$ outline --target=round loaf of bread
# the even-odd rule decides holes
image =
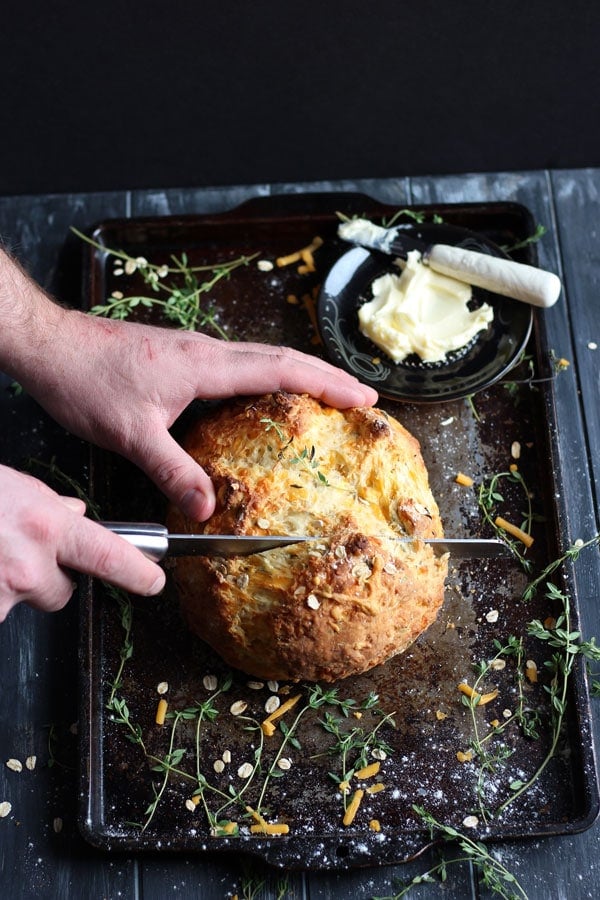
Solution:
[[[405,649],[433,622],[443,601],[447,559],[438,557],[419,538],[443,537],[442,525],[417,440],[395,419],[375,408],[332,409],[307,396],[282,393],[228,402],[197,421],[184,442],[185,449],[212,477],[218,498],[215,512],[206,524],[187,520],[177,508],[170,509],[168,525],[172,532],[254,535],[312,535],[317,539],[244,557],[183,557],[176,560],[175,577],[183,614],[190,628],[233,666],[263,679],[332,681],[366,671]],[[406,536],[416,538],[406,543],[395,539]]]

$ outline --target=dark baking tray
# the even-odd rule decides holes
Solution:
[[[244,832],[235,837],[212,837],[201,806],[192,813],[184,806],[192,791],[184,777],[171,776],[149,827],[138,827],[162,779],[105,710],[123,647],[123,629],[117,605],[102,584],[92,583],[82,606],[81,827],[89,842],[106,849],[247,853],[284,867],[333,868],[406,861],[432,842],[412,806],[419,803],[442,822],[458,827],[475,806],[473,764],[458,762],[455,752],[466,749],[471,732],[470,712],[460,701],[456,684],[473,680],[473,664],[494,655],[494,641],[524,635],[526,623],[554,612],[541,591],[526,604],[520,597],[527,580],[519,565],[502,561],[452,561],[445,604],[436,624],[404,654],[365,675],[338,683],[339,697],[362,700],[375,690],[382,710],[395,713],[395,726],[381,729],[391,750],[380,771],[387,790],[369,797],[350,827],[342,826],[340,795],[328,774],[338,763],[326,753],[332,739],[313,718],[300,733],[301,749],[289,748],[293,767],[271,783],[267,796],[270,818],[289,822],[290,835],[269,837]],[[322,353],[314,325],[301,298],[315,291],[326,270],[344,249],[335,238],[337,211],[382,218],[397,210],[362,195],[338,193],[276,196],[256,199],[221,215],[114,220],[98,224],[92,235],[98,243],[158,262],[185,251],[193,263],[213,263],[256,252],[267,260],[294,251],[320,235],[326,242],[316,255],[317,273],[300,276],[293,265],[266,273],[253,264],[237,271],[211,294],[221,323],[233,338],[291,345],[310,353]],[[561,506],[561,470],[556,448],[553,385],[543,314],[536,314],[529,352],[543,381],[532,388],[525,365],[509,375],[512,391],[501,382],[473,399],[425,405],[381,402],[419,438],[448,536],[488,536],[473,491],[455,485],[454,475],[462,470],[481,480],[509,467],[511,442],[519,441],[523,449],[519,467],[534,496],[535,511],[545,518],[536,527],[531,557],[537,572],[565,549],[566,512]],[[171,710],[205,701],[204,674],[225,677],[229,671],[212,651],[189,634],[181,622],[172,588],[159,599],[133,599],[132,654],[126,660],[120,690],[151,754],[160,757],[167,753],[168,730],[154,725],[158,681],[167,681]],[[585,671],[579,660],[571,678],[566,719],[559,750],[532,790],[511,804],[503,815],[468,833],[486,840],[578,832],[592,824],[599,810]],[[223,790],[237,781],[236,768],[251,755],[253,736],[228,711],[236,699],[248,702],[247,714],[261,720],[268,691],[248,689],[246,675],[234,672],[232,687],[219,702],[220,715],[203,729],[199,757],[203,772]],[[97,452],[92,459],[91,487],[104,519],[161,520],[165,513],[162,497],[140,472],[114,455]],[[508,247],[534,233],[530,212],[516,204],[492,203],[420,207],[418,211],[479,232]],[[511,755],[505,770],[491,778],[486,800],[496,808],[510,793],[508,781],[532,774],[549,744],[543,671],[538,684],[523,686],[528,704],[543,709],[539,740],[531,740],[512,727],[504,738]],[[113,275],[114,263],[102,250],[91,249],[86,279],[88,304],[100,303],[124,282]],[[485,682],[500,689],[498,699],[480,711],[487,722],[515,704],[515,672],[511,662]],[[576,583],[569,563],[552,580],[571,594],[574,628],[577,623]],[[183,724],[178,743],[189,751],[179,767],[196,766],[192,732]],[[520,520],[521,498],[504,487],[503,515]],[[524,651],[541,665],[549,652],[527,637]],[[234,759],[221,776],[213,772],[212,764],[227,749]],[[176,436],[203,407],[194,405],[173,428]],[[513,258],[535,264],[535,247],[526,244]],[[244,797],[250,805],[257,800],[252,784]],[[372,817],[381,821],[379,834],[368,827]],[[496,623],[486,619],[489,610],[499,611]],[[288,295],[300,297],[300,304],[289,304]],[[377,721],[367,711],[363,724]]]

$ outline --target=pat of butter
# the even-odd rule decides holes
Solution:
[[[411,251],[400,276],[388,273],[375,280],[372,286],[373,300],[363,304],[358,313],[360,330],[395,362],[399,363],[414,352],[425,362],[442,362],[447,354],[463,347],[493,319],[493,310],[487,303],[472,311],[467,307],[472,294],[470,285],[435,272],[422,263],[419,251]]]

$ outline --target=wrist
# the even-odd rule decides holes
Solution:
[[[57,340],[66,311],[51,299],[24,271],[7,253],[0,248],[0,369],[24,383],[39,359],[48,353],[49,347]]]

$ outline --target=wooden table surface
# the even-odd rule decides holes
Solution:
[[[43,615],[21,605],[0,627],[0,759],[37,757],[35,769],[17,773],[0,765],[0,800],[12,803],[11,815],[0,820],[0,896],[7,898],[117,898],[151,900],[173,896],[209,900],[228,897],[285,898],[365,898],[397,895],[401,881],[409,880],[437,861],[435,850],[405,865],[320,873],[274,871],[236,856],[217,859],[189,856],[102,854],[86,844],[77,830],[77,685],[78,615],[76,598],[61,614]],[[493,173],[393,179],[61,195],[0,197],[0,236],[42,285],[69,304],[80,303],[78,251],[66,240],[71,224],[86,230],[95,221],[113,217],[215,212],[228,209],[253,196],[310,191],[359,191],[393,205],[513,200],[526,206],[548,230],[538,247],[540,265],[561,275],[565,291],[557,305],[545,313],[550,347],[572,364],[556,385],[560,456],[565,476],[565,501],[569,510],[569,541],[591,537],[599,531],[597,498],[600,483],[600,169]],[[519,881],[530,900],[594,898],[600,896],[600,823],[578,835],[506,843],[490,847]],[[62,432],[26,396],[15,403],[8,389],[9,379],[0,375],[0,460],[18,466],[29,456],[69,465],[85,462],[85,447]],[[600,558],[596,549],[579,559],[579,603],[584,636],[600,635]],[[449,867],[445,883],[415,885],[409,896],[419,898],[492,896],[468,862]],[[600,739],[600,725],[596,725],[596,748]]]

